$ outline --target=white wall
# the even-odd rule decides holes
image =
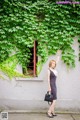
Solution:
[[[22,109],[26,110],[33,109],[44,109],[48,108],[48,104],[45,102],[44,101],[44,96],[46,92],[48,87],[47,84],[47,72],[49,60],[54,59],[56,59],[56,56],[50,56],[48,60],[43,66],[42,70],[38,78],[33,78],[36,80],[25,80],[27,79],[21,80],[23,79],[19,80],[14,79],[12,80],[8,80],[6,77],[6,80],[0,80],[0,108],[3,109]],[[80,110],[80,75],[80,64],[78,60],[79,47],[78,46],[77,38],[74,38],[74,42],[73,47],[75,49],[75,53],[77,57],[76,58],[76,67],[72,69],[67,69],[65,64],[60,59],[60,62],[58,64],[56,69],[57,69],[59,74],[58,75],[57,81],[58,97],[57,104],[56,108],[59,109],[64,109],[69,110],[71,109],[76,110]],[[37,80],[35,79],[39,79]],[[21,72],[21,69],[20,70]]]

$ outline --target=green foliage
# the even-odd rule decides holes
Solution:
[[[14,77],[17,77],[21,76],[22,77],[26,77],[24,75],[19,73],[19,72],[15,70],[16,66],[18,63],[18,61],[16,55],[12,55],[14,56],[9,57],[7,60],[0,64],[0,71],[1,71],[7,75],[11,80],[13,76]],[[0,74],[0,78],[4,79],[5,78],[1,75]]]
[[[56,54],[57,50],[62,50],[62,60],[69,66],[74,67],[75,65],[75,56],[73,48],[72,50],[73,39],[71,39],[75,36],[76,36],[80,35],[80,5],[76,4],[75,6],[71,5],[62,5],[56,4],[56,3],[49,0],[26,0],[28,1],[22,0],[4,0],[6,1],[2,1],[0,5],[0,63],[3,64],[6,59],[9,58],[9,57],[13,50],[15,50],[17,59],[20,64],[25,68],[29,62],[30,54],[31,56],[30,50],[33,46],[34,39],[38,41],[37,54],[39,56],[41,56],[42,60],[42,62],[45,62],[47,59],[49,55]]]
[[[78,40],[79,44],[79,62],[80,60],[80,35]]]

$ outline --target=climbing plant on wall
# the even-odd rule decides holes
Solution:
[[[79,45],[79,62],[80,60],[80,38],[78,39]]]
[[[25,67],[29,62],[30,54],[31,56],[30,50],[33,46],[34,40],[37,40],[38,42],[37,51],[37,55],[42,57],[41,58],[42,63],[44,63],[47,59],[49,55],[56,54],[57,50],[62,50],[62,59],[67,66],[74,67],[75,65],[75,55],[74,50],[72,47],[73,42],[73,38],[80,35],[80,5],[77,4],[74,6],[71,4],[66,5],[56,4],[56,2],[53,2],[49,0],[26,0],[28,1],[22,0],[5,0],[0,3],[0,64],[3,65],[5,60],[9,59],[10,55],[13,53],[13,49],[14,50],[16,54],[15,55],[17,59],[19,64],[21,64],[25,69]]]

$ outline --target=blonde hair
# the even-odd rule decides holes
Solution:
[[[54,60],[50,60],[49,65],[49,67],[51,67],[53,62],[55,62],[55,66],[54,69],[56,66],[56,61]]]

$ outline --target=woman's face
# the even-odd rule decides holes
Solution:
[[[56,64],[54,60],[52,63],[52,66],[50,67],[55,68]]]

